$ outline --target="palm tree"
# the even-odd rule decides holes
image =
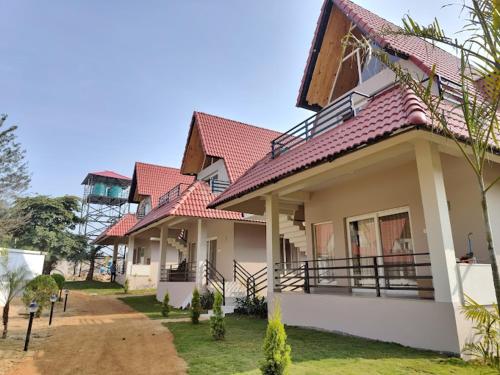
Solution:
[[[2,321],[3,319],[3,330],[2,337],[4,340],[7,336],[10,305],[12,301],[23,289],[26,283],[28,272],[24,266],[17,267],[9,270],[7,266],[7,257],[2,257],[0,264],[0,290],[5,299],[5,304],[3,308]]]
[[[496,0],[473,0],[462,5],[463,11],[469,14],[464,26],[463,40],[448,37],[437,20],[426,26],[420,24],[409,16],[403,19],[404,28],[400,29],[385,28],[381,34],[388,35],[418,37],[433,43],[447,46],[455,50],[460,56],[460,82],[453,82],[454,90],[459,99],[457,105],[445,105],[443,92],[436,96],[432,89],[433,82],[438,78],[434,65],[426,83],[397,63],[393,62],[386,51],[374,47],[368,38],[359,39],[351,32],[345,37],[344,48],[351,46],[361,49],[367,58],[374,56],[379,59],[395,73],[396,81],[404,87],[409,88],[425,105],[437,130],[442,132],[452,139],[474,173],[480,192],[485,234],[492,269],[497,302],[500,303],[500,274],[493,242],[487,194],[494,185],[500,182],[500,176],[495,176],[491,179],[486,178],[490,151],[500,148],[500,127],[498,117],[500,98],[500,11]],[[467,140],[465,141],[454,132],[453,125],[449,123],[449,119],[457,114],[462,118],[466,126]]]

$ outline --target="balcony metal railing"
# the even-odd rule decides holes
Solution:
[[[233,268],[234,280],[240,282],[246,289],[246,297],[251,299],[255,298],[258,294],[260,292],[267,288],[267,266],[261,269],[253,274],[250,274],[240,263],[233,259]]]
[[[176,265],[171,265],[167,268],[163,267],[161,268],[160,277],[160,282],[192,282],[196,281],[196,262],[183,262]]]
[[[324,291],[332,292],[336,290],[341,293],[348,294],[358,290],[373,290],[376,296],[380,298],[383,290],[385,295],[390,295],[391,291],[399,291],[404,296],[426,298],[433,298],[431,266],[428,253],[417,253],[413,254],[399,254],[379,256],[370,256],[334,259],[310,260],[295,262],[275,263],[275,291],[293,291],[302,290],[306,293],[320,293]]]
[[[271,141],[271,150],[272,158],[275,158],[287,151],[296,147],[324,132],[337,126],[355,116],[355,115],[371,96],[355,91],[337,100],[322,110],[292,128],[283,134]],[[359,99],[355,103],[355,98]]]
[[[222,303],[225,307],[225,279],[223,275],[217,270],[214,264],[207,260],[205,263],[205,280],[207,286],[212,286],[213,289],[218,292],[222,295]]]
[[[215,179],[210,179],[209,183],[211,188],[212,193],[217,194],[221,193],[226,189],[229,187],[230,183],[231,182],[223,180]]]
[[[159,207],[179,197],[187,188],[187,187],[191,185],[184,183],[180,183],[159,198],[159,202],[158,205]]]

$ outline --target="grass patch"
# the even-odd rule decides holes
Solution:
[[[146,295],[144,296],[138,296],[120,297],[119,299],[127,304],[137,311],[143,313],[151,319],[165,319],[161,313],[161,308],[162,304],[156,300],[156,295]],[[190,316],[188,310],[183,310],[171,308],[168,319],[172,319],[187,318]]]
[[[456,358],[450,358],[431,352],[412,349],[395,344],[377,342],[358,338],[294,327],[286,327],[289,342],[292,348],[292,359],[291,374],[441,374],[497,374],[493,369],[468,363]],[[262,345],[267,322],[259,319],[235,316],[226,316],[227,333],[225,341],[214,341],[210,335],[208,322],[204,321],[197,325],[184,322],[174,322],[164,323],[174,335],[174,342],[178,353],[187,361],[190,375],[215,374],[260,374],[259,363],[262,359]]]
[[[72,290],[76,290],[84,292],[89,294],[106,295],[113,295],[120,294],[125,295],[123,288],[121,285],[115,282],[105,282],[94,280],[90,281],[65,281],[65,288]],[[136,290],[130,291],[130,289],[128,294],[138,294],[151,293],[156,289],[146,289],[144,290]]]

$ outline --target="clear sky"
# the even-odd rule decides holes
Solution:
[[[308,116],[308,111],[295,108],[295,101],[320,8],[323,0],[165,0],[161,1],[117,0],[0,0],[0,113],[9,113],[8,124],[19,124],[19,138],[26,150],[30,170],[33,177],[31,192],[54,195],[83,193],[80,183],[88,172],[107,169],[131,176],[135,160],[178,167],[180,163],[193,109],[284,131]],[[459,29],[461,22],[457,17],[458,9],[440,9],[448,0],[354,0],[359,4],[396,23],[407,12],[420,21],[430,22],[436,15],[450,32]]]

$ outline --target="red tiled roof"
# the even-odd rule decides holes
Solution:
[[[275,131],[204,113],[200,112],[194,112],[194,126],[198,126],[200,132],[202,145],[204,151],[207,155],[224,159],[230,182],[234,181],[244,173],[251,166],[269,152],[269,145],[272,140],[280,135],[280,132]],[[184,153],[184,160],[188,156]]]
[[[418,98],[408,90],[395,86],[372,98],[366,107],[356,116],[326,132],[273,159],[268,155],[257,163],[212,202],[208,207],[213,207],[236,198],[306,169],[334,159],[359,148],[378,141],[404,129],[417,126],[423,127],[438,132],[440,128],[435,128],[429,119],[424,106]],[[446,109],[449,121],[449,128],[460,138],[467,138],[467,132],[459,114],[449,104]]]
[[[159,198],[174,187],[181,183],[191,184],[195,180],[193,176],[182,175],[179,170],[180,169],[139,162],[135,162],[134,175],[130,191],[129,200],[133,201],[135,193],[145,196],[151,196],[151,201],[152,207],[156,207],[158,203]]]
[[[322,30],[326,25],[331,9],[329,5],[331,1],[366,35],[376,42],[382,48],[386,48],[407,56],[416,65],[422,69],[425,73],[429,73],[434,65],[436,65],[436,74],[455,82],[460,82],[460,59],[452,54],[420,38],[400,35],[387,35],[388,30],[400,29],[399,27],[349,0],[325,0],[321,12],[310,50],[297,100],[297,106],[305,105],[305,96],[314,67],[316,54],[319,53],[319,46],[322,36]]]
[[[171,216],[191,217],[212,219],[235,220],[248,220],[243,217],[241,213],[237,212],[207,208],[208,204],[215,199],[215,195],[211,191],[209,185],[203,181],[196,181],[190,186],[176,199],[152,210],[129,231],[129,234],[165,218]]]
[[[129,230],[137,223],[137,217],[133,214],[126,214],[114,224],[105,229],[94,241],[95,244],[99,244],[104,241],[113,237],[124,237]]]
[[[88,180],[91,175],[93,175],[103,177],[112,178],[117,179],[131,181],[130,177],[125,176],[114,172],[113,171],[105,170],[106,171],[93,172],[89,173],[83,181],[82,184],[85,184]]]

